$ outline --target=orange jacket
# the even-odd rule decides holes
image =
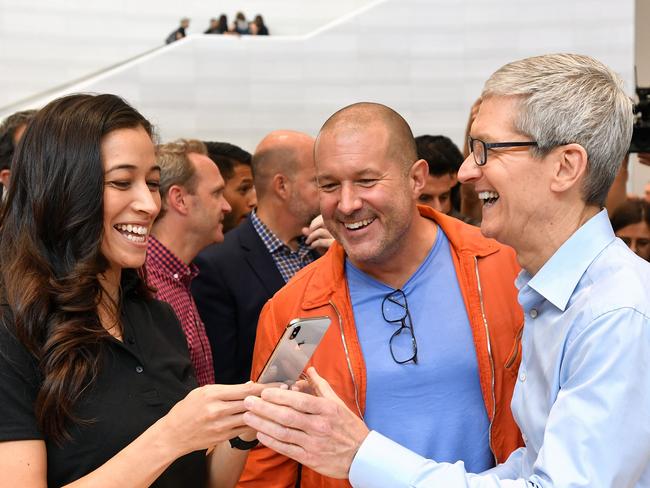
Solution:
[[[520,343],[523,318],[514,282],[519,269],[513,250],[481,235],[479,229],[425,207],[418,207],[421,214],[437,223],[449,240],[458,280],[466,307],[474,339],[482,392],[490,422],[490,447],[498,462],[503,462],[512,451],[523,444],[510,410],[510,403],[520,360]],[[344,249],[336,242],[323,257],[302,270],[266,304],[260,315],[253,358],[251,378],[257,378],[288,322],[297,317],[329,315],[333,322],[310,361],[351,410],[364,417],[366,384],[365,365],[356,331],[347,282],[344,273]],[[294,488],[299,464],[260,445],[251,451],[238,487]],[[303,467],[301,486],[306,488],[349,487],[349,482],[325,477]]]

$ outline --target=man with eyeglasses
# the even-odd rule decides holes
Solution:
[[[338,111],[323,125],[314,148],[321,211],[325,224],[337,241],[325,256],[301,271],[267,303],[259,322],[251,376],[256,379],[286,325],[292,318],[328,315],[333,322],[311,361],[353,412],[375,430],[425,456],[456,462],[462,460],[474,470],[487,470],[523,443],[509,409],[520,354],[518,337],[523,321],[513,282],[519,270],[513,250],[481,236],[479,229],[417,203],[430,171],[426,161],[418,158],[415,141],[407,122],[393,110],[380,104],[359,103]],[[239,486],[294,487],[297,476],[297,463],[268,448],[253,449]],[[301,487],[349,487],[347,481],[324,477],[307,468],[302,470]]]
[[[313,369],[308,373],[317,396],[282,390],[257,402],[249,398],[244,401],[251,411],[244,416],[263,443],[330,476],[350,479],[353,486],[512,488],[584,487],[647,488],[650,482],[650,265],[637,257],[615,236],[602,204],[630,142],[632,130],[632,105],[615,73],[595,59],[578,55],[545,55],[507,64],[492,75],[485,85],[481,107],[470,132],[472,153],[460,169],[459,180],[473,183],[484,205],[481,232],[513,247],[523,268],[516,282],[525,315],[521,362],[511,407],[527,445],[513,452],[506,462],[482,474],[472,474],[463,463],[450,464],[419,455],[368,429],[354,416]]]

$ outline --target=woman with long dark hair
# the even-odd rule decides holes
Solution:
[[[153,300],[142,276],[148,234],[160,207],[159,180],[150,122],[116,95],[71,95],[52,102],[35,115],[15,156],[9,196],[0,214],[0,471],[7,486],[110,486],[213,486],[226,479],[233,484],[239,471],[231,467],[243,463],[244,451],[219,448],[220,460],[206,455],[206,449],[240,435],[252,438],[255,434],[243,426],[243,397],[261,392],[259,384],[197,387],[182,331],[169,305]]]

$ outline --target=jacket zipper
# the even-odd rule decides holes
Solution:
[[[361,419],[363,420],[364,417],[360,407],[359,398],[359,392],[354,373],[353,372],[349,355],[348,349],[345,338],[345,334],[343,328],[342,317],[338,309],[330,299],[329,303],[335,311],[337,315],[338,319],[341,337],[342,342],[346,358],[347,364],[351,377],[354,389],[355,395],[355,403]]]
[[[516,337],[515,342],[515,348],[509,359],[507,361],[504,366],[508,370],[514,363],[518,357],[519,347],[519,345],[521,341],[523,333],[523,325],[522,325]]]
[[[493,423],[496,413],[495,381],[495,372],[493,356],[492,355],[489,329],[486,317],[483,297],[478,266],[478,261],[476,256],[474,256],[475,272],[476,276],[481,309],[482,318],[486,335],[487,349],[491,370],[491,387],[493,407],[489,425],[489,446],[495,461],[495,466],[498,462],[492,444],[492,433]]]

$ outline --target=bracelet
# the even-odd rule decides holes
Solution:
[[[238,436],[228,440],[229,441],[231,448],[235,448],[241,450],[249,450],[254,447],[259,443],[258,439],[256,438],[250,441],[245,441]]]

